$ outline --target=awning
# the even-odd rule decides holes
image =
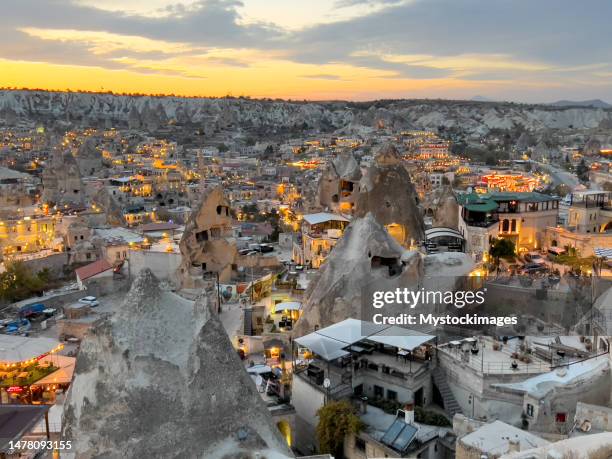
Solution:
[[[430,228],[425,231],[425,237],[427,241],[431,239],[441,237],[450,237],[457,238],[462,240],[465,238],[459,232],[451,228],[440,227],[436,228]]]
[[[281,302],[283,303],[279,303],[274,306],[274,313],[279,313],[287,310],[288,311],[296,311],[301,309],[301,303],[299,302]]]
[[[469,211],[478,212],[491,212],[498,209],[498,204],[494,201],[485,201],[487,202],[477,203],[467,204],[463,206]]]
[[[348,344],[324,336],[315,332],[293,340],[300,345],[307,348],[327,361],[331,361],[349,354],[348,352],[343,349]]]
[[[355,343],[364,339],[375,333],[383,330],[389,326],[379,325],[373,323],[351,318],[314,332],[344,343],[344,346]]]
[[[50,409],[50,405],[22,405],[4,404],[0,406],[0,418],[2,421],[0,424],[0,452],[6,452],[9,450],[10,442],[19,440],[26,434],[32,430],[39,420],[41,420],[46,412]]]
[[[59,367],[59,369],[32,384],[32,386],[43,386],[57,384],[69,384],[72,380],[75,367],[76,359],[75,357],[64,356],[60,355],[56,355],[52,356],[47,356],[40,360],[43,362],[49,362]]]
[[[608,248],[596,248],[595,247],[594,252],[597,257],[608,259],[612,259],[612,249]]]
[[[10,363],[16,363],[29,360],[48,353],[57,348],[60,344],[57,340],[44,337],[25,337],[0,334],[0,362],[7,364]]]
[[[407,329],[395,326],[392,326],[384,330],[368,337],[368,340],[403,349],[412,350],[435,338],[435,336],[419,334]]]

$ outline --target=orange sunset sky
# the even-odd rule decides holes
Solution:
[[[478,95],[495,100],[542,102],[562,99],[612,98],[612,34],[605,21],[612,16],[612,2],[593,1],[590,9],[567,1],[424,0],[212,0],[6,0],[0,18],[0,86],[192,95],[271,97],[302,99],[365,99],[413,97],[446,98],[471,98]]]

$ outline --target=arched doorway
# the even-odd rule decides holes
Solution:
[[[392,223],[393,224],[386,225],[386,229],[389,234],[401,244],[405,243],[407,239],[407,236],[405,228],[403,225]]]

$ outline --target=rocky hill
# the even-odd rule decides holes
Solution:
[[[351,134],[384,126],[415,129],[460,128],[468,134],[481,135],[495,128],[510,129],[519,125],[534,131],[542,129],[591,129],[609,125],[612,121],[612,108],[533,105],[497,102],[435,100],[391,100],[367,102],[297,102],[278,100],[258,100],[243,98],[199,98],[139,96],[87,93],[17,90],[0,90],[0,120],[10,124],[26,119],[37,121],[64,121],[77,124],[140,128],[154,131],[169,124],[195,126],[206,131],[238,128],[269,133],[307,129]]]
[[[77,458],[239,458],[267,457],[277,459],[292,456],[255,387],[234,350],[217,316],[211,313],[207,297],[202,297],[194,303],[163,289],[150,270],[143,270],[136,278],[124,302],[114,308],[112,317],[108,318],[83,341],[77,360],[74,380],[71,386],[64,412],[63,437],[73,441],[73,452]]]

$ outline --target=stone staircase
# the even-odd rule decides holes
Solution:
[[[433,380],[435,385],[438,389],[443,399],[444,405],[445,410],[451,418],[458,413],[462,413],[461,408],[455,398],[447,382],[444,372],[439,367],[435,367],[432,372]]]

